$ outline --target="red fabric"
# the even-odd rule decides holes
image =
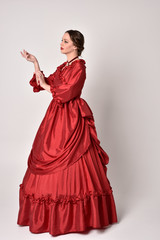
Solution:
[[[94,121],[93,113],[85,100],[80,97],[86,77],[86,68],[84,59],[80,59],[73,62],[62,70],[66,62],[57,67],[56,71],[47,78],[42,71],[46,81],[50,88],[53,98],[40,125],[34,140],[31,151],[28,158],[28,167],[20,187],[19,198],[19,211],[17,223],[22,226],[29,226],[30,232],[37,233],[48,232],[54,236],[71,232],[79,232],[87,230],[89,228],[101,228],[110,224],[117,222],[116,208],[110,183],[106,175],[109,158],[108,154],[103,150],[98,139]],[[38,92],[44,89],[36,84],[36,78],[35,73],[29,83],[33,88],[33,92]]]

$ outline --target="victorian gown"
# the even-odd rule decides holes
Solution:
[[[92,228],[102,228],[118,221],[112,187],[106,175],[109,158],[107,154],[102,148],[98,139],[92,111],[86,101],[80,97],[81,93],[86,77],[86,63],[83,59],[79,59],[72,62],[70,65],[66,66],[67,61],[57,67],[56,71],[47,78],[41,70],[47,84],[49,84],[52,98],[47,110],[34,139],[27,163],[27,168],[22,182],[19,186],[19,209],[17,223],[20,226],[29,226],[29,230],[33,233],[41,233],[48,232],[54,236],[74,232],[82,232]],[[38,92],[44,90],[41,86],[36,84],[36,76],[34,71],[32,79],[28,82],[33,88],[33,92]]]

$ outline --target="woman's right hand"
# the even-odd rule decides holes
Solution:
[[[23,49],[23,52],[20,51],[21,54],[26,60],[34,63],[36,61],[37,61],[36,57],[33,55],[29,53]]]

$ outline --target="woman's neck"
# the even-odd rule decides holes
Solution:
[[[77,54],[67,55],[67,62],[70,62],[72,59],[74,59],[73,61],[75,61],[80,58],[77,57],[78,55]],[[72,62],[68,64],[71,64]],[[74,59],[75,57],[76,59]],[[77,57],[77,58],[76,58]]]

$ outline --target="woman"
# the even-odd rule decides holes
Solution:
[[[69,30],[64,33],[61,45],[61,52],[67,56],[67,61],[57,67],[56,71],[47,78],[41,70],[36,57],[25,51],[21,52],[22,56],[27,60],[34,63],[35,71],[32,78],[29,83],[33,88],[34,93],[45,89],[52,94],[52,100],[40,125],[34,140],[30,154],[28,158],[28,167],[20,187],[19,194],[19,211],[17,223],[22,226],[29,226],[29,230],[34,233],[39,233],[48,232],[54,236],[72,232],[81,232],[93,228],[101,228],[117,222],[117,217],[115,204],[110,183],[106,175],[109,158],[107,154],[102,148],[98,139],[94,121],[93,113],[85,100],[80,97],[81,93],[86,77],[86,70],[85,61],[79,58],[84,48],[84,36],[78,30]]]

